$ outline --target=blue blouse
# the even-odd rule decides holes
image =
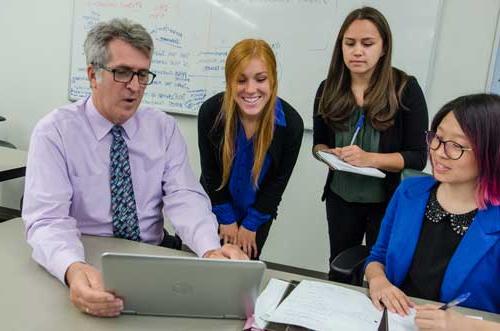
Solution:
[[[252,207],[255,202],[258,189],[254,185],[252,178],[252,170],[254,159],[253,138],[247,139],[241,122],[239,120],[237,131],[235,149],[235,155],[229,180],[229,189],[232,201],[213,206],[212,210],[216,216],[219,224],[230,224],[242,220],[241,224],[247,229],[255,232],[263,224],[271,220],[271,215],[264,213],[258,211]],[[277,99],[275,110],[275,124],[286,128],[286,122],[281,101]],[[260,185],[268,170],[271,162],[269,154],[267,154],[264,161],[258,181]]]

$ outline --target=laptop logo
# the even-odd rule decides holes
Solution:
[[[172,285],[172,292],[173,292],[180,295],[189,295],[193,294],[194,290],[192,286],[189,283],[181,281],[179,281]]]

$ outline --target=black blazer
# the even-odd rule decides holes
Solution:
[[[409,168],[421,170],[425,167],[427,159],[427,148],[425,138],[425,132],[428,128],[428,111],[423,93],[417,81],[414,77],[410,76],[402,94],[401,102],[407,109],[401,108],[396,112],[394,125],[386,130],[380,132],[379,153],[388,153],[399,152],[402,156],[404,160],[404,168]],[[324,144],[330,147],[335,147],[335,133],[334,129],[328,126],[320,115],[318,115],[319,102],[323,92],[325,81],[323,81],[318,88],[314,104],[313,129],[313,145]],[[390,199],[400,181],[400,172],[386,172],[386,176],[385,183],[387,200]],[[322,198],[324,200],[329,183],[332,178],[333,172],[329,171]]]
[[[277,209],[296,162],[301,145],[304,128],[302,118],[288,103],[281,99],[287,127],[275,126],[272,142],[268,151],[271,158],[271,164],[257,191],[254,207],[257,211],[271,215],[275,219],[277,215]],[[220,190],[218,190],[222,180],[222,145],[224,132],[222,123],[214,127],[215,122],[221,110],[223,96],[223,92],[206,100],[201,106],[198,117],[198,143],[200,152],[201,172],[200,182],[208,194],[213,205],[231,202],[231,196],[227,185]]]

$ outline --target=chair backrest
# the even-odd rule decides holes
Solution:
[[[16,146],[9,142],[8,141],[0,140],[0,146],[3,147],[11,148],[16,149]],[[6,118],[2,116],[0,116],[0,122],[5,121],[6,121]]]
[[[0,140],[0,145],[1,147],[5,147],[9,148],[16,149],[16,146],[9,142],[2,140]]]
[[[421,171],[413,169],[407,168],[408,169],[403,169],[403,171],[401,173],[401,180],[403,180],[410,177],[427,176],[431,176],[431,174]]]
[[[13,209],[0,206],[0,223],[7,220],[14,218],[20,217],[21,215],[20,211]],[[0,140],[0,146],[3,147],[11,148],[15,149],[17,147],[16,146],[6,141]],[[0,122],[7,120],[2,116],[0,116]]]

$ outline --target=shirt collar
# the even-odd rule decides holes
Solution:
[[[278,98],[277,98],[275,106],[275,125],[279,126],[286,127],[286,121],[282,103],[280,99]],[[242,143],[247,142],[248,144],[251,140],[247,140],[245,133],[240,120],[238,120],[237,136],[239,141]]]
[[[101,115],[93,103],[92,97],[88,97],[85,103],[85,113],[97,140],[99,141],[103,139],[110,131],[114,124]],[[138,127],[138,122],[135,113],[131,118],[121,125],[125,133],[125,137],[130,140],[136,134]]]
[[[277,98],[276,104],[275,107],[275,124],[279,126],[286,127],[286,122],[285,115],[283,110],[283,106],[281,100],[282,99]]]
[[[252,138],[248,139],[247,138],[242,124],[240,120],[238,120],[237,132],[236,147],[237,151],[245,147],[253,144],[253,140]]]

